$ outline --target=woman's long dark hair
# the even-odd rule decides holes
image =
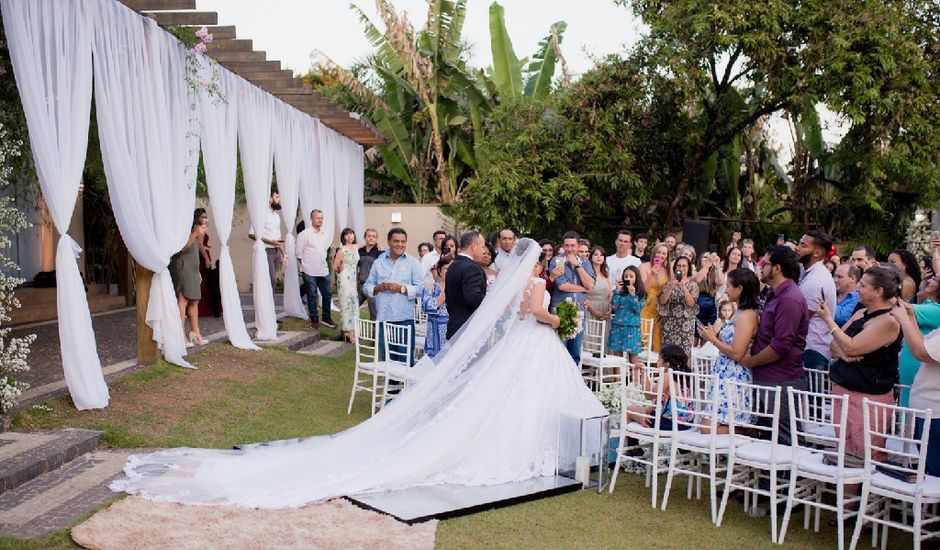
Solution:
[[[738,310],[745,310],[750,309],[759,310],[759,293],[760,285],[757,276],[749,268],[738,268],[727,273],[727,284],[741,289],[741,293],[738,302]]]
[[[669,366],[670,369],[682,372],[689,372],[688,357],[684,350],[680,347],[674,344],[664,344],[659,353],[659,357],[665,361]]]
[[[915,289],[919,289],[922,278],[921,271],[917,260],[913,253],[907,250],[902,249],[892,250],[891,254],[897,254],[901,259],[905,267],[905,274],[914,280]]]
[[[355,232],[353,229],[347,227],[342,230],[340,236],[340,244],[343,245],[348,244],[344,241],[347,235],[352,235],[352,240],[350,244],[356,244],[357,240]]]
[[[193,221],[191,228],[191,230],[197,226],[201,217],[206,214],[207,210],[201,207],[194,210]]]
[[[600,267],[601,274],[605,277],[609,277],[609,269],[606,260],[606,253],[604,249],[600,245],[595,245],[590,251],[588,261],[592,264],[591,259],[596,251],[600,251],[605,258]]]
[[[683,276],[683,283],[687,282],[691,279],[693,274],[692,263],[687,257],[683,256],[678,256],[675,260],[672,266],[672,270],[675,271],[680,261],[684,261],[687,266],[685,272]]]

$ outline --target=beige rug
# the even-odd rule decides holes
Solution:
[[[295,509],[273,510],[258,510],[233,507],[206,507],[154,502],[133,495],[115,503],[74,528],[71,533],[75,542],[85,548],[96,550],[236,548],[240,549],[307,548],[348,550],[357,548],[410,549],[434,549],[437,520],[409,526],[386,515],[364,510],[342,499]]]

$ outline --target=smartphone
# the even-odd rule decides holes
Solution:
[[[662,259],[658,257],[654,257],[652,260],[652,265],[655,267],[661,267],[662,265]]]
[[[931,238],[932,240],[936,240],[940,239],[940,231],[936,230],[932,230],[934,231],[931,231]]]
[[[777,237],[778,242],[785,242],[785,234],[783,233],[779,233],[778,232]]]

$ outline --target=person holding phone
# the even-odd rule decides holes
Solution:
[[[653,249],[650,262],[641,264],[640,271],[643,285],[646,290],[646,301],[640,315],[641,319],[649,319],[653,324],[651,350],[658,352],[661,346],[661,328],[658,310],[658,296],[669,279],[668,270],[671,263],[669,250],[665,243],[658,243]]]
[[[671,277],[658,297],[658,312],[661,320],[663,345],[670,344],[678,346],[685,351],[690,358],[695,325],[694,324],[699,308],[697,300],[699,293],[699,284],[693,279],[692,264],[688,257],[683,256],[676,259],[670,272]]]

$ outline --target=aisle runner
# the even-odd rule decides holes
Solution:
[[[437,520],[408,526],[388,516],[364,510],[342,499],[295,509],[263,510],[232,507],[191,506],[149,501],[138,496],[132,496],[115,503],[74,528],[71,533],[73,540],[83,547],[95,550],[154,549],[186,549],[227,548],[235,549],[308,548],[348,550],[356,548],[410,549],[434,549]]]

